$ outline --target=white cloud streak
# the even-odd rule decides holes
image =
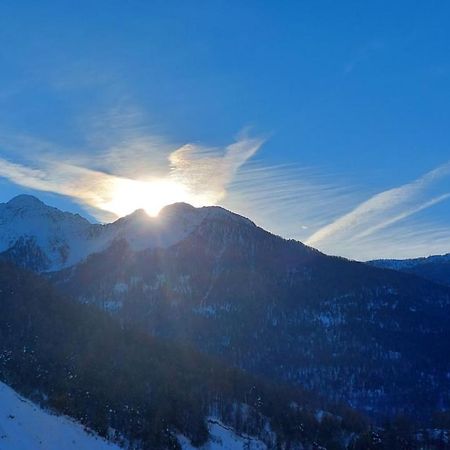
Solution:
[[[210,199],[213,203],[217,203],[225,197],[230,184],[236,176],[237,172],[250,158],[254,156],[263,143],[263,139],[249,138],[244,138],[226,147],[223,152],[212,149],[207,149],[198,147],[191,145],[186,145],[171,153],[169,159],[171,167],[170,176],[173,180],[179,183],[184,183],[191,192],[195,192],[202,195],[206,199]]]
[[[349,256],[355,256],[355,249],[360,249],[362,245],[370,240],[374,243],[374,238],[378,240],[378,246],[384,242],[380,232],[404,220],[417,213],[433,206],[450,198],[450,188],[448,182],[450,174],[450,162],[429,172],[410,183],[376,194],[353,209],[315,232],[307,240],[307,244],[318,247],[327,251],[338,249],[340,253]]]

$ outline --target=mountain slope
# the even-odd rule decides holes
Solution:
[[[5,384],[0,383],[0,449],[5,450],[83,450],[119,450],[119,447],[108,442],[68,418],[51,414],[43,410],[38,406],[20,396]]]
[[[198,348],[254,373],[308,388],[322,393],[332,400],[345,401],[372,414],[381,416],[405,412],[424,417],[440,406],[449,404],[450,362],[446,356],[450,350],[449,330],[450,290],[405,274],[373,268],[364,264],[327,256],[298,242],[284,240],[246,222],[233,220],[232,214],[208,218],[183,240],[168,248],[155,248],[137,252],[123,241],[69,269],[52,275],[51,279],[59,288],[84,303],[90,303],[109,311],[124,322],[152,334],[191,343]]]
[[[66,417],[49,413],[18,394],[4,383],[0,383],[0,449],[8,450],[118,450],[122,448],[98,436],[78,423]],[[234,430],[218,421],[211,418],[207,422],[210,435],[210,440],[208,444],[208,450],[266,450],[267,446],[262,442],[247,435],[238,434]],[[179,435],[178,439],[183,450],[191,450],[195,448],[185,436]]]
[[[444,255],[438,255],[421,258],[401,260],[377,260],[369,261],[368,264],[377,267],[395,270],[416,275],[437,283],[450,286],[450,254],[446,254]]]
[[[17,232],[5,247],[2,257],[38,271],[67,267],[47,275],[60,290],[83,303],[90,303],[110,312],[125,325],[149,334],[188,343],[233,365],[267,377],[320,392],[333,401],[343,401],[378,416],[407,412],[426,418],[435,409],[449,405],[450,363],[445,356],[450,350],[448,317],[450,313],[450,289],[405,274],[374,268],[364,264],[327,256],[296,241],[288,241],[264,231],[247,219],[217,207],[197,208],[178,203],[165,208],[156,220],[138,212],[108,225],[92,225],[79,218],[55,211],[34,199],[20,197],[5,205],[0,215],[0,238],[7,230]],[[54,257],[53,247],[47,245],[59,235],[69,248],[65,261]],[[44,269],[35,262],[46,258],[50,260]],[[33,222],[36,213],[42,222]]]
[[[323,403],[297,389],[274,385],[222,364],[189,348],[160,340],[123,327],[105,313],[57,295],[48,283],[36,276],[0,262],[0,380],[35,402],[74,418],[103,436],[109,436],[135,449],[179,448],[178,435],[184,435],[195,447],[209,441],[208,421],[211,417],[230,428],[233,433],[246,434],[270,448],[280,445],[302,445],[309,450],[315,441],[324,445],[334,442],[335,448],[344,448],[366,428],[365,421],[352,411],[340,408],[330,416],[325,433],[321,431],[322,424],[316,417],[317,407],[323,407]]]

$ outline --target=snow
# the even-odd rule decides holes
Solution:
[[[86,430],[82,425],[66,417],[54,415],[42,409],[36,405],[20,396],[12,389],[3,383],[0,383],[0,450],[68,450],[72,449],[81,450],[119,450],[119,447]]]
[[[208,422],[208,427],[210,435],[210,440],[200,448],[206,450],[267,450],[267,446],[260,440],[244,434],[237,434],[234,430],[217,420],[210,418]],[[196,450],[196,448],[192,446],[187,438],[179,434],[178,439],[183,450]]]
[[[5,384],[0,382],[0,450],[123,450],[119,446],[107,441],[68,417],[56,415],[44,410],[30,401],[17,394],[14,390]],[[201,449],[206,450],[267,450],[267,446],[260,440],[248,435],[238,433],[215,418],[209,417],[208,424],[210,439]],[[186,437],[182,435],[177,435],[183,450],[195,450]]]
[[[40,271],[55,271],[75,265],[90,255],[107,249],[114,241],[123,240],[127,241],[133,251],[138,251],[153,248],[167,248],[183,240],[197,228],[206,217],[217,220],[229,220],[252,224],[249,220],[218,207],[209,207],[195,208],[182,202],[163,208],[158,217],[149,217],[143,210],[139,210],[110,224],[93,224],[79,215],[61,211],[45,204],[33,196],[21,195],[0,206],[0,253],[12,248],[16,243],[31,244],[38,255],[43,252],[47,263]]]
[[[102,304],[102,309],[104,309],[106,311],[112,312],[116,312],[121,310],[123,306],[123,302],[120,300],[105,300]]]

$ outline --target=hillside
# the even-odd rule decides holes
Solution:
[[[108,442],[66,417],[58,416],[50,413],[22,397],[5,384],[0,383],[0,449],[5,450],[81,450],[120,450],[118,446]]]
[[[5,450],[68,450],[72,449],[81,450],[119,450],[125,447],[119,446],[104,439],[67,417],[57,415],[45,410],[21,396],[7,385],[0,383],[0,449]],[[208,419],[207,423],[211,440],[207,443],[209,450],[264,450],[268,447],[262,442],[247,435],[240,434],[216,420]],[[195,448],[185,436],[179,435],[178,439],[183,450],[191,450]]]
[[[333,442],[336,448],[346,448],[349,438],[354,439],[367,428],[365,420],[350,410],[331,406],[325,431],[315,412],[326,404],[298,389],[274,385],[222,364],[189,348],[151,337],[121,326],[105,313],[57,295],[46,281],[4,263],[0,263],[0,379],[34,402],[52,410],[69,416],[101,435],[126,444],[128,448],[150,449],[165,448],[179,448],[179,435],[183,436],[195,447],[211,440],[209,418],[220,422],[234,433],[247,435],[271,448],[281,445],[301,444],[310,449],[315,442],[325,444]]]
[[[135,251],[126,240],[117,241],[108,249],[67,270],[52,274],[49,278],[64,292],[84,303],[90,303],[110,312],[125,323],[154,335],[189,343],[232,364],[257,374],[323,393],[332,401],[342,401],[378,417],[406,412],[421,417],[429,416],[438,406],[449,404],[449,360],[444,357],[449,351],[450,289],[405,274],[377,269],[364,264],[327,256],[298,242],[285,240],[269,233],[249,222],[236,220],[231,213],[205,219],[186,239],[170,247]]]

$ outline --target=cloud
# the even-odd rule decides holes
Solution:
[[[286,237],[304,240],[311,234],[311,230],[319,229],[340,215],[348,206],[361,200],[361,195],[359,190],[343,181],[343,177],[336,173],[326,174],[314,168],[303,168],[292,165],[281,165],[267,166],[255,159],[240,168],[236,176],[230,185],[226,196],[222,202],[225,207],[244,215],[248,215],[258,224],[276,233]]]
[[[70,197],[81,203],[93,208],[94,213],[97,205],[108,198],[109,187],[115,184],[118,178],[104,173],[95,171],[88,169],[58,162],[38,161],[39,168],[35,168],[21,164],[11,162],[3,158],[0,158],[0,176],[5,178],[18,185],[40,191],[55,193]],[[99,218],[112,217],[109,215],[105,215],[98,211],[95,215]]]
[[[359,240],[350,243],[342,241],[336,241],[333,247],[333,254],[343,254],[353,258],[365,260],[389,258],[395,259],[408,258],[412,258],[437,254],[441,254],[450,252],[450,231],[447,224],[439,224],[434,221],[421,219],[416,216],[412,216],[403,222],[399,222],[394,226],[388,227],[378,232]]]
[[[307,240],[307,244],[325,249],[338,249],[346,255],[354,254],[355,249],[368,242],[378,235],[378,243],[382,242],[380,232],[415,214],[450,198],[448,179],[450,175],[450,162],[429,172],[410,183],[378,193],[360,204],[352,210],[316,231]]]
[[[224,151],[217,150],[198,147],[191,145],[185,145],[170,154],[169,159],[171,167],[170,174],[170,178],[179,183],[184,183],[189,190],[201,196],[215,204],[224,198],[228,187],[235,177],[239,168],[245,164],[252,156],[254,156],[263,143],[263,139],[253,138],[242,138],[242,139],[226,147]]]
[[[144,208],[155,215],[166,204],[182,201],[189,202],[196,206],[215,204],[225,197],[229,185],[242,165],[255,154],[263,143],[262,139],[243,137],[223,149],[201,147],[197,145],[185,145],[169,153],[167,144],[158,147],[158,139],[146,136],[121,139],[114,147],[101,150],[90,157],[84,153],[72,153],[66,158],[66,152],[58,152],[49,144],[35,143],[41,148],[45,148],[45,152],[36,154],[32,161],[13,162],[5,158],[0,158],[0,175],[19,185],[38,190],[51,192],[68,196],[88,207],[93,215],[101,220],[111,218],[111,213],[117,216],[128,214],[139,208]],[[33,144],[31,139],[21,139],[17,142],[28,145]]]

